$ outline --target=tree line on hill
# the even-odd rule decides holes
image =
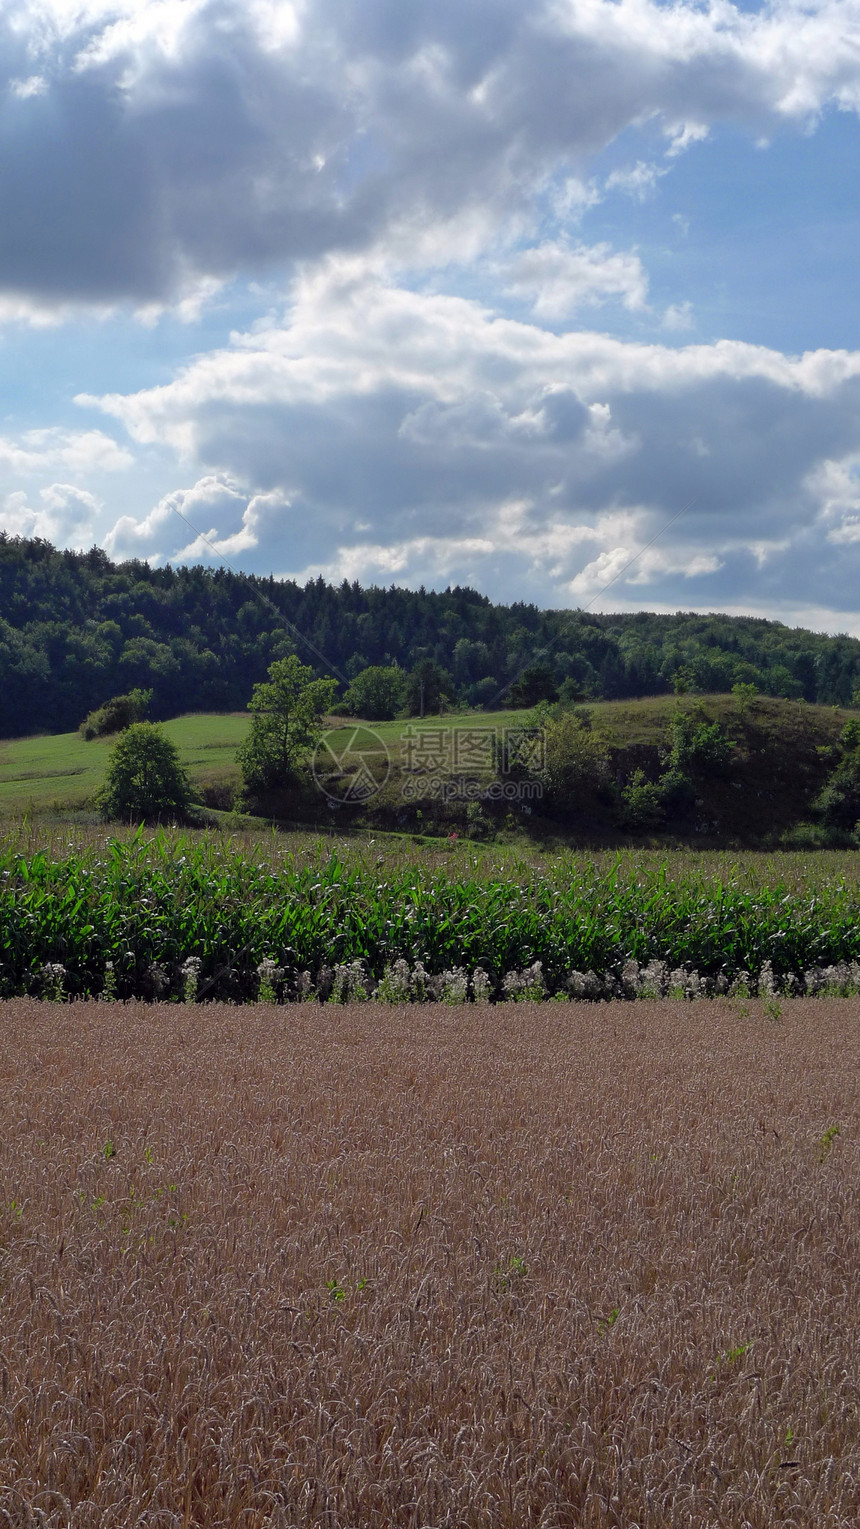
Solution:
[[[100,548],[83,553],[55,550],[46,540],[0,536],[0,737],[71,730],[110,697],[151,690],[150,716],[159,719],[190,711],[243,710],[255,684],[264,683],[270,664],[296,651],[320,679],[333,673],[342,676],[340,705],[358,711],[367,670],[401,670],[400,708],[430,714],[441,702],[472,707],[531,706],[543,700],[589,701],[690,691],[717,693],[752,684],[763,694],[835,705],[860,704],[860,641],[846,636],[830,637],[760,619],[719,615],[596,615],[575,610],[545,611],[523,601],[503,606],[466,587],[439,591],[369,588],[345,581],[335,588],[319,577],[306,585],[201,567],[153,568],[138,560],[115,565]]]

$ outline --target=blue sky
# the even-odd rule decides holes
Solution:
[[[217,561],[276,575],[435,586],[468,582],[498,599],[611,609],[728,609],[860,635],[860,115],[859,0],[759,7],[616,0],[155,0],[0,3],[0,526],[7,531],[154,561]]]

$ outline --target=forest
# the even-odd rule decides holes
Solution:
[[[57,550],[44,540],[2,536],[0,543],[0,737],[71,730],[109,697],[139,688],[153,690],[150,716],[163,719],[187,712],[244,709],[254,684],[263,681],[272,662],[294,651],[321,676],[332,673],[343,685],[371,666],[398,666],[407,672],[432,663],[450,704],[475,708],[533,704],[541,700],[600,701],[677,692],[726,693],[736,684],[753,685],[763,695],[845,706],[860,701],[860,641],[847,636],[828,636],[762,619],[693,613],[601,615],[575,610],[542,610],[528,603],[497,605],[473,589],[457,587],[441,591],[369,588],[345,581],[335,588],[319,577],[305,585],[199,566],[154,568],[138,560],[114,565],[102,549],[79,552]]]

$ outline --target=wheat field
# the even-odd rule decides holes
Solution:
[[[857,1096],[860,1002],[848,999],[788,1000],[777,1023],[755,1002],[506,1005],[493,1008],[54,1004],[19,999],[0,1005],[3,1122],[0,1143],[0,1524],[18,1526],[198,1526],[459,1529],[846,1526],[860,1522],[860,1303],[857,1298],[860,1167]]]

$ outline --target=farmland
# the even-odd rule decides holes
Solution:
[[[53,839],[38,827],[7,838],[0,848],[0,996],[35,995],[254,1000],[263,986],[281,1001],[386,998],[391,1001],[642,996],[853,991],[860,988],[860,885],[853,853],[747,855],[634,852],[602,855],[519,853],[510,848],[390,837],[363,841],[296,835],[249,835],[55,830]]]
[[[8,1522],[146,1529],[161,1523],[253,1529],[446,1525],[478,1529],[730,1526],[844,1529],[857,1523],[858,1225],[858,1013],[856,1000],[791,1000],[778,1024],[754,1001],[744,1015],[733,1002],[560,1007],[526,1005],[454,1011],[361,1005],[330,1009],[174,1005],[50,1004],[18,999],[1,1006],[4,1121],[0,1152],[3,1325],[0,1509]]]

